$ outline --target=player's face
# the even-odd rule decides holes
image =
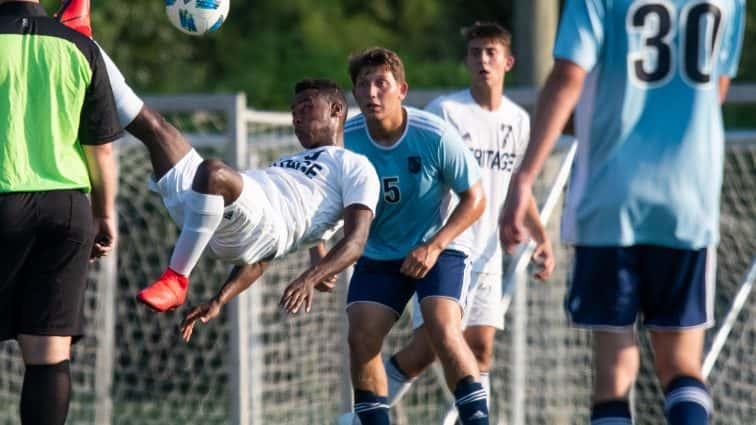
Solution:
[[[295,133],[302,146],[307,149],[315,147],[333,144],[334,140],[335,128],[338,124],[338,117],[336,117],[330,103],[315,90],[306,90],[297,94],[294,99],[291,106],[292,114],[292,120]]]
[[[398,82],[389,68],[381,66],[362,68],[356,79],[354,86],[353,93],[361,111],[365,116],[367,120],[381,121],[386,120],[393,120],[398,116],[402,116],[402,101],[406,97],[407,89],[407,82]]]
[[[471,85],[485,85],[499,90],[503,84],[506,73],[511,70],[514,64],[514,57],[510,54],[509,49],[494,39],[474,39],[468,42],[465,63],[470,73],[471,81]]]

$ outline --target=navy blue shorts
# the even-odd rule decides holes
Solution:
[[[628,247],[576,247],[573,273],[569,292],[565,300],[566,308],[572,322],[579,326],[608,330],[632,327],[640,317],[647,328],[659,330],[675,330],[713,326],[713,304],[716,261],[714,249],[688,250],[649,245],[637,245]]]
[[[347,299],[347,306],[359,302],[380,304],[392,309],[399,317],[414,293],[417,292],[419,301],[427,297],[444,297],[456,300],[463,308],[468,290],[469,278],[469,270],[467,257],[464,253],[454,250],[444,250],[439,256],[437,262],[423,279],[414,279],[399,273],[403,260],[393,260],[381,261],[363,257],[356,263],[350,284]]]

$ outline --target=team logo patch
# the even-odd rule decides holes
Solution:
[[[408,157],[408,170],[412,173],[417,173],[420,171],[421,167],[421,158],[418,156],[410,156],[412,157]]]

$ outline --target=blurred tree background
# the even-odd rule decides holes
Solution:
[[[346,66],[348,55],[377,44],[397,51],[405,62],[410,88],[451,88],[466,85],[467,77],[461,61],[464,45],[459,29],[477,20],[495,21],[511,28],[514,2],[501,0],[334,0],[232,0],[229,17],[218,33],[202,37],[188,36],[173,28],[165,17],[163,1],[154,0],[132,0],[128,2],[92,0],[93,35],[118,65],[138,93],[246,92],[250,105],[259,108],[287,108],[293,82],[305,77],[328,77],[350,87]],[[748,23],[739,80],[756,80],[756,1],[748,4]],[[41,0],[49,11],[56,10],[59,0]],[[508,83],[517,84],[518,77],[516,68]]]

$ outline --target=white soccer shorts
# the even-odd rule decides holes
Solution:
[[[476,326],[491,326],[498,329],[504,329],[504,307],[502,303],[502,275],[498,274],[483,273],[472,271],[470,276],[471,280],[463,320],[463,327]],[[417,329],[424,323],[421,311],[416,296],[413,296],[412,303],[413,307],[412,309],[413,329]]]
[[[130,124],[136,117],[142,108],[144,103],[127,84],[124,77],[118,68],[104,50],[98,45],[102,56],[105,63],[111,86],[120,123],[124,128]]]
[[[244,184],[241,195],[235,202],[225,207],[223,220],[208,244],[215,257],[224,262],[235,264],[253,264],[283,251],[281,235],[285,235],[282,222],[277,213],[273,211],[264,192],[257,182],[245,174],[241,173]],[[179,161],[156,183],[150,178],[149,185],[151,189],[161,195],[165,206],[173,220],[180,228],[183,224],[184,211],[186,207],[184,203],[184,194],[190,190],[197,169],[204,159],[193,149]]]

